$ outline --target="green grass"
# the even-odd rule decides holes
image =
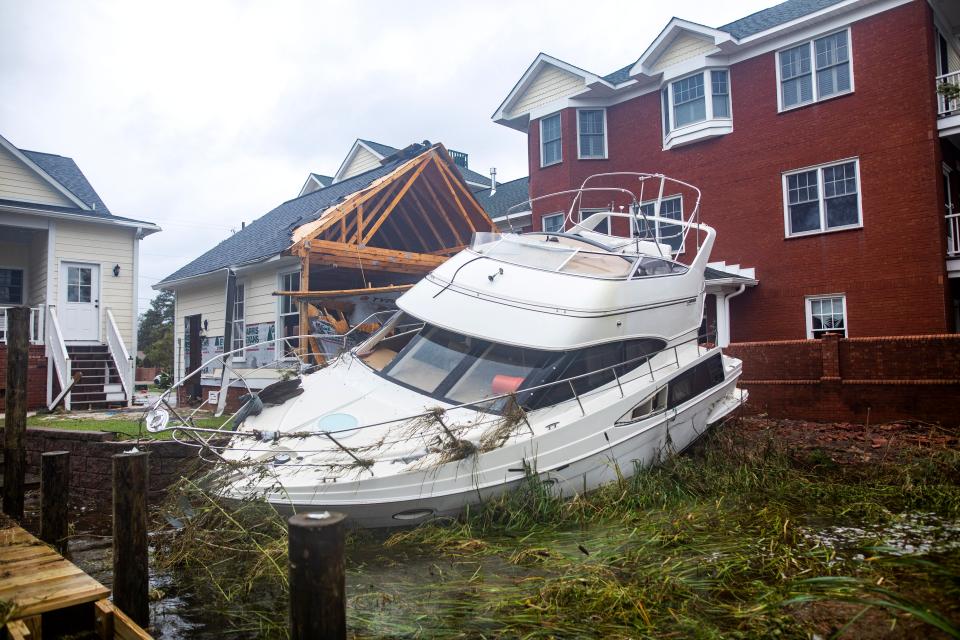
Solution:
[[[821,455],[801,453],[779,443],[746,438],[735,422],[706,437],[696,450],[586,495],[562,501],[532,477],[523,489],[486,504],[454,522],[431,524],[385,536],[367,532],[353,533],[348,542],[348,621],[354,637],[686,638],[859,637],[880,628],[894,637],[960,637],[960,544],[904,555],[884,546],[883,534],[851,544],[826,545],[812,534],[837,526],[894,531],[906,514],[921,513],[956,526],[960,520],[960,451],[906,448],[893,464],[835,465]],[[223,506],[194,485],[186,489],[196,513],[159,551],[160,566],[173,573],[181,591],[210,606],[205,619],[251,637],[287,637],[286,537],[284,519],[261,503]]]
[[[138,418],[132,417],[101,419],[94,419],[78,415],[64,414],[62,415],[40,415],[32,416],[27,419],[27,426],[71,430],[79,430],[109,432],[117,433],[121,438],[135,438],[140,437],[154,439],[167,439],[171,437],[170,433],[163,433],[153,434],[141,429],[141,425]],[[201,428],[216,429],[221,427],[226,418],[199,418],[195,420],[197,427]],[[0,427],[4,426],[4,420],[0,418]]]

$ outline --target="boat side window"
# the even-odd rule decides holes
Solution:
[[[706,361],[679,375],[669,382],[668,408],[674,408],[703,393],[724,380],[724,374],[721,355],[717,354]]]
[[[655,257],[643,256],[640,260],[635,271],[635,277],[654,276],[676,274],[687,272],[687,267],[675,262]]]
[[[615,422],[615,425],[625,425],[630,424],[662,411],[667,407],[667,387],[661,387],[656,391],[634,407],[631,411],[625,414]]]
[[[429,393],[434,393],[451,372],[469,356],[478,349],[482,341],[461,334],[457,334],[434,327],[429,327],[411,340],[399,355],[384,371],[397,381]]]
[[[582,375],[571,383],[560,383],[550,387],[529,403],[534,407],[545,407],[573,398],[573,390],[578,395],[585,394],[615,380],[614,369],[617,376],[623,376],[646,362],[647,356],[662,349],[665,344],[662,340],[652,339],[638,339],[634,340],[609,343],[585,348],[567,355],[558,365],[555,380],[563,380]]]
[[[453,384],[445,394],[447,398],[458,403],[470,402],[479,399],[516,392],[530,375],[544,365],[551,354],[545,351],[526,349],[491,343],[485,350]]]

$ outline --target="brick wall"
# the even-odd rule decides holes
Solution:
[[[749,409],[779,417],[816,420],[864,422],[868,419],[873,422],[907,419],[916,419],[953,425],[960,424],[958,401],[960,397],[960,334],[841,339],[837,336],[828,336],[821,340],[731,344],[724,352],[743,360],[745,366],[740,385],[750,391]]]
[[[117,441],[114,434],[92,431],[77,431],[31,427],[27,429],[26,439],[27,459],[27,474],[40,477],[41,452],[69,450],[71,471],[71,495],[88,499],[100,508],[110,511],[112,502],[112,456],[130,449],[135,443],[129,440]],[[189,474],[201,464],[196,449],[173,441],[145,441],[140,444],[140,448],[151,452],[149,463],[149,500],[155,504],[164,497],[166,489],[183,475]],[[3,432],[0,428],[0,439]]]
[[[27,396],[28,410],[36,410],[46,405],[47,360],[44,354],[44,347],[40,345],[30,345],[28,359],[28,375]],[[0,412],[5,411],[5,404],[7,369],[7,346],[3,343],[0,347]]]
[[[733,133],[663,152],[659,91],[648,93],[607,108],[609,160],[577,160],[576,110],[562,110],[563,163],[544,168],[539,167],[539,120],[532,120],[528,130],[531,197],[576,187],[589,175],[613,171],[657,171],[699,186],[703,195],[702,220],[717,228],[718,235],[712,258],[756,268],[760,284],[733,301],[731,331],[733,341],[802,339],[806,337],[804,296],[843,293],[847,299],[849,336],[871,336],[945,333],[948,329],[942,186],[934,88],[935,66],[931,9],[919,0],[854,23],[851,32],[855,92],[778,114],[775,52],[770,52],[730,66]],[[802,237],[785,238],[781,173],[858,156],[860,161],[863,228]],[[533,228],[540,229],[540,215],[558,210],[562,202],[536,202]]]

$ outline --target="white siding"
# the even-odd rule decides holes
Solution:
[[[0,199],[60,206],[77,206],[54,188],[34,171],[4,148],[0,148]]]
[[[128,349],[132,348],[136,318],[136,305],[134,285],[133,253],[135,230],[131,228],[115,227],[106,224],[57,221],[55,238],[55,271],[52,278],[52,302],[59,304],[59,283],[60,265],[63,261],[93,263],[100,266],[100,287],[101,341],[106,341],[106,308],[111,309],[121,335]],[[115,264],[120,266],[120,276],[112,275]]]
[[[346,167],[340,177],[341,180],[348,178],[381,166],[379,158],[361,146],[357,146],[357,152]]]
[[[47,252],[47,233],[41,232],[34,232],[30,248],[30,255],[28,272],[29,306],[35,306],[46,303]]]
[[[540,105],[548,103],[554,100],[575,94],[585,88],[585,82],[583,78],[567,71],[553,66],[545,66],[533,79],[523,93],[517,97],[510,111],[510,118],[527,112]]]
[[[668,47],[656,60],[652,66],[652,71],[657,72],[678,63],[709,52],[716,48],[712,41],[686,32],[682,32],[676,36]]]

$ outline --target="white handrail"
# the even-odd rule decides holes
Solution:
[[[66,389],[68,384],[72,383],[71,361],[63,338],[56,311],[55,305],[47,305],[45,328],[45,340],[48,354],[53,361],[55,369],[61,390]],[[69,392],[64,399],[64,409],[71,410],[71,396]]]
[[[938,115],[943,116],[955,112],[960,111],[960,98],[949,99],[938,92]],[[936,85],[939,90],[940,86],[949,84],[956,85],[960,85],[960,71],[956,71],[940,75],[936,77]]]
[[[960,213],[946,214],[947,238],[947,256],[953,258],[960,257]]]
[[[33,345],[38,345],[43,344],[44,340],[43,319],[44,321],[44,304],[39,306],[30,308],[29,330],[29,343]],[[0,306],[0,344],[4,344],[7,342],[6,331],[7,324],[6,317],[6,309],[14,308],[11,306]]]
[[[107,340],[109,351],[118,371],[122,386],[126,394],[128,404],[132,404],[133,396],[133,362],[122,338],[110,308],[106,308],[106,315],[108,320],[107,327]]]

